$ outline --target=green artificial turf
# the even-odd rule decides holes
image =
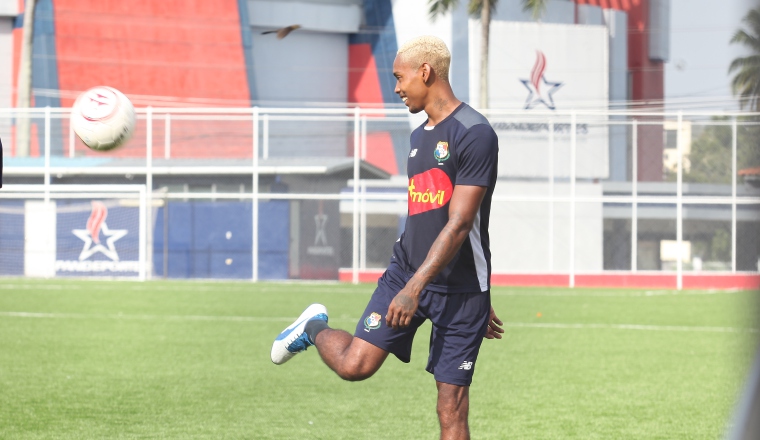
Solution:
[[[179,282],[45,281],[2,279],[0,283],[0,439],[196,438],[215,439],[438,439],[434,380],[425,370],[429,325],[422,326],[416,339],[411,364],[403,364],[391,356],[375,377],[360,383],[343,382],[323,365],[314,348],[279,367],[269,361],[272,339],[313,301],[327,305],[332,326],[352,331],[373,289],[373,285]],[[470,425],[473,439],[717,439],[724,435],[747,374],[758,334],[754,330],[757,292],[689,292],[629,290],[493,288],[494,309],[507,324],[504,340],[484,342],[471,389]]]

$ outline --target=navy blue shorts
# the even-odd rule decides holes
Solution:
[[[433,374],[437,381],[460,386],[467,386],[471,384],[478,353],[486,331],[490,314],[490,291],[455,294],[445,294],[423,289],[419,299],[419,306],[409,326],[395,330],[386,325],[385,319],[389,306],[396,295],[406,284],[408,278],[397,265],[391,264],[379,280],[377,288],[373,294],[361,319],[356,328],[355,336],[393,354],[404,363],[410,362],[413,338],[419,326],[428,318],[432,324],[427,371]]]

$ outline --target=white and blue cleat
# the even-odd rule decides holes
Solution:
[[[278,335],[273,344],[271,351],[271,359],[273,363],[279,365],[285,363],[297,354],[305,350],[314,344],[305,332],[306,323],[312,320],[317,319],[327,322],[328,318],[326,307],[320,304],[312,304],[298,317],[294,323],[289,326]]]

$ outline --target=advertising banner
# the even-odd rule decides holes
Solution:
[[[570,173],[571,122],[568,113],[573,110],[592,109],[607,109],[609,102],[608,34],[605,26],[591,26],[493,21],[490,30],[489,77],[489,108],[514,110],[520,113],[507,116],[488,115],[499,137],[500,145],[499,175],[506,177],[527,178],[545,178],[551,172],[556,177],[568,177]],[[582,178],[606,178],[608,174],[608,127],[602,123],[594,125],[588,117],[579,120],[576,130],[577,154],[577,177]],[[480,73],[480,25],[478,21],[470,20],[470,97],[477,108],[478,104]],[[550,129],[554,138],[550,141]]]
[[[140,270],[139,253],[139,207],[120,207],[117,201],[96,201],[88,202],[76,201],[65,205],[59,200],[57,209],[56,232],[56,255],[55,268],[56,276],[137,276]]]

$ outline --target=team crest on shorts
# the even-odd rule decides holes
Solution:
[[[364,321],[365,331],[369,331],[370,330],[379,328],[381,324],[381,315],[373,311]]]
[[[439,141],[436,146],[434,153],[434,157],[439,161],[444,161],[448,159],[450,155],[449,150],[448,142]]]

